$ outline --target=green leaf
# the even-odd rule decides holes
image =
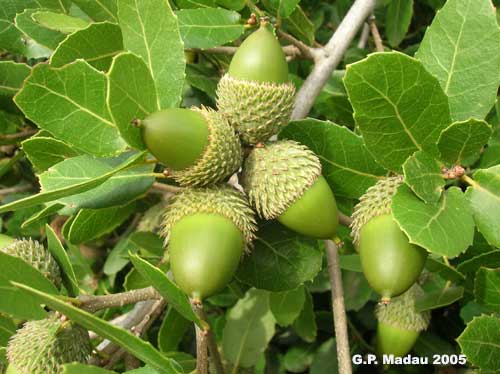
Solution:
[[[449,113],[448,100],[440,86],[438,80],[425,70],[424,66],[417,60],[398,52],[376,53],[357,63],[348,65],[344,81],[349,97],[355,111],[354,116],[359,130],[369,150],[381,165],[391,170],[399,171],[404,161],[416,151],[423,150],[433,155],[437,154],[437,141],[443,129],[451,122]]]
[[[436,203],[440,198],[445,186],[445,181],[442,175],[440,163],[433,157],[423,151],[418,151],[408,158],[403,165],[403,170],[406,183],[419,198],[428,203]]]
[[[108,79],[109,85],[107,97],[107,104],[112,117],[125,141],[133,147],[140,149],[144,149],[145,147],[142,140],[141,129],[132,125],[131,122],[135,119],[143,119],[148,115],[159,110],[155,85],[153,79],[147,66],[141,58],[129,52],[124,52],[114,58],[110,69],[108,73]]]
[[[279,17],[284,18],[291,16],[297,7],[300,1],[301,0],[266,0]]]
[[[170,306],[162,323],[158,333],[158,346],[161,352],[169,352],[177,350],[178,346],[183,338],[188,328],[192,326],[192,323],[188,320],[174,308]]]
[[[305,290],[303,286],[301,286],[294,290],[281,292],[271,292],[269,298],[270,308],[278,324],[282,326],[289,326],[298,318],[304,306],[305,300]]]
[[[33,19],[33,15],[40,10],[35,9],[27,9],[16,15],[15,20],[16,27],[25,34],[39,44],[52,50],[54,50],[65,37],[64,33],[46,28],[40,25]]]
[[[457,267],[457,271],[458,271],[464,274],[474,272],[481,267],[495,268],[500,267],[500,250],[492,250],[494,251],[487,252],[474,257],[461,263]]]
[[[167,358],[153,347],[150,343],[145,341],[131,333],[78,308],[71,305],[62,300],[50,295],[19,283],[15,283],[15,286],[27,294],[35,297],[43,303],[63,314],[71,320],[96,333],[100,336],[117,344],[139,359],[150,365],[162,373],[174,374],[182,372],[180,366],[173,360]]]
[[[277,292],[291,290],[314,278],[321,269],[322,263],[322,252],[317,240],[309,239],[299,235],[274,222],[264,223],[259,232],[259,236],[254,243],[255,246],[250,254],[244,257],[236,274],[237,279],[256,288]]]
[[[416,55],[430,73],[437,77],[444,91],[448,95],[451,115],[453,121],[462,121],[471,118],[484,119],[495,101],[500,80],[498,72],[500,68],[500,31],[497,24],[494,10],[490,0],[448,0],[441,10],[437,13],[432,24],[428,29]]]
[[[47,317],[47,313],[34,298],[28,297],[17,289],[10,286],[8,287],[0,287],[0,312],[1,312],[19,319],[30,320],[39,320]]]
[[[416,354],[421,357],[428,357],[430,361],[435,354],[444,355],[451,355],[456,354],[454,346],[447,341],[429,332],[422,332],[419,337],[413,349]]]
[[[310,368],[310,374],[319,374],[334,373],[338,372],[338,366],[336,345],[334,339],[329,339],[320,346],[317,351]]]
[[[438,141],[438,146],[442,159],[453,164],[460,165],[469,166],[475,162],[479,157],[480,150],[488,141],[492,133],[492,128],[487,122],[480,120],[470,119],[465,121],[453,123],[442,132]]]
[[[432,257],[428,257],[428,258],[425,264],[426,269],[431,272],[438,275],[444,279],[452,281],[456,283],[462,283],[465,279],[464,275],[452,267]]]
[[[474,173],[474,181],[471,186],[467,188],[466,197],[470,204],[478,230],[492,246],[500,247],[500,231],[498,228],[498,222],[500,222],[500,165],[487,169],[482,169]]]
[[[118,22],[117,15],[117,0],[101,0],[97,1],[93,0],[72,0],[75,4],[85,12],[89,17],[98,22],[103,21],[110,21],[115,23]]]
[[[235,306],[229,310],[223,333],[222,348],[224,353],[224,357],[237,367],[248,368],[255,365],[259,359],[260,355],[264,352],[275,331],[275,320],[271,312],[269,305],[269,292],[255,289],[250,289],[246,294],[244,298],[239,300]]]
[[[67,290],[68,290],[69,296],[74,297],[78,296],[80,292],[77,279],[71,262],[65,249],[62,245],[59,239],[53,230],[50,225],[46,225],[46,232],[48,243],[48,249],[60,267],[64,285]]]
[[[58,173],[62,183],[52,185],[50,189],[41,192],[38,194],[14,201],[14,202],[0,206],[0,213],[17,210],[62,198],[68,196],[82,193],[92,189],[102,184],[114,175],[136,163],[140,159],[144,158],[144,153],[135,154],[113,168],[103,168],[100,162],[88,156],[82,156],[75,158],[80,160],[71,164],[72,168],[84,165],[90,166],[89,170],[96,171],[92,168],[95,166],[101,166],[99,172],[90,177],[81,175],[82,170],[75,169],[65,170],[69,173],[67,179],[60,173]]]
[[[500,347],[498,343],[500,340],[500,319],[494,316],[488,316],[485,315],[475,318],[469,323],[464,331],[457,339],[457,341],[462,351],[467,357],[469,362],[475,366],[485,370],[497,370],[500,366]]]
[[[310,119],[291,122],[280,134],[280,138],[285,138],[295,140],[305,145],[318,155],[322,163],[323,174],[329,183],[335,195],[353,198],[358,198],[365,193],[367,188],[373,185],[386,174],[385,170],[377,164],[363,143],[363,139],[345,127],[328,122]]]
[[[344,295],[344,299],[345,307],[346,311],[358,311],[365,306],[368,301],[371,300],[374,293],[363,274],[359,272],[347,271],[342,271],[342,283],[347,286],[349,291]]]
[[[219,79],[219,77],[216,71],[205,66],[201,64],[187,64],[186,67],[186,82],[190,85],[204,92],[213,99],[215,100],[216,94],[216,90]]]
[[[314,41],[315,31],[314,25],[308,17],[300,6],[297,6],[291,15],[287,18],[283,20],[283,24],[286,28],[292,34],[305,43],[309,45],[312,45]]]
[[[129,253],[129,256],[135,268],[140,272],[143,277],[147,279],[149,284],[153,286],[167,302],[171,305],[183,316],[187,319],[197,324],[200,328],[204,329],[204,324],[192,309],[188,298],[182,290],[174,283],[159,269],[155,267],[135,254]]]
[[[134,211],[136,207],[135,201],[127,205],[100,209],[81,209],[72,221],[68,233],[67,239],[73,244],[79,244],[93,240],[111,232],[121,225],[126,220],[127,220]]]
[[[387,8],[386,15],[385,33],[389,43],[393,47],[397,47],[403,40],[407,32],[410,25],[413,13],[413,0],[392,0]]]
[[[63,368],[61,374],[83,374],[81,373],[88,374],[116,374],[116,372],[107,370],[96,366],[92,366],[79,363],[70,363],[72,364],[67,364],[63,365]]]
[[[420,246],[435,254],[452,258],[463,252],[472,244],[474,235],[474,224],[470,209],[467,205],[464,195],[458,187],[452,187],[445,191],[437,204],[427,204],[418,199],[405,184],[398,188],[392,202],[392,209],[393,215],[398,224],[409,238],[410,242]]]
[[[6,347],[10,337],[15,334],[16,330],[16,325],[12,319],[6,316],[4,316],[0,314],[0,347]]]
[[[216,0],[217,5],[219,5],[228,9],[230,9],[238,11],[244,8],[245,4],[245,0]]]
[[[360,257],[358,254],[352,254],[348,255],[340,255],[339,257],[340,263],[340,267],[341,269],[355,272],[363,272]]]
[[[29,160],[39,173],[47,170],[52,166],[69,158],[77,156],[79,153],[72,147],[60,140],[49,137],[40,137],[36,136],[25,140],[22,144],[23,150]]]
[[[416,299],[415,306],[416,311],[419,312],[440,308],[451,304],[463,297],[464,289],[463,287],[454,287],[456,286],[449,287],[445,287],[440,290],[435,291],[431,292],[426,292],[425,295],[421,296]]]
[[[306,288],[305,293],[305,297],[304,304],[302,310],[298,316],[293,323],[293,328],[297,334],[306,342],[314,342],[316,339],[318,329],[316,323],[316,317],[314,311],[314,307],[312,297],[309,291],[308,292]]]
[[[176,107],[180,102],[185,76],[185,64],[184,49],[179,30],[177,19],[170,6],[168,1],[160,0],[139,1],[135,0],[118,0],[118,13],[119,23],[122,30],[124,43],[126,49],[142,57],[148,66],[156,86],[159,108]]]
[[[181,8],[186,8],[190,9],[195,8],[201,8],[214,7],[215,5],[215,0],[176,0],[175,2],[178,7]]]
[[[101,156],[120,153],[126,146],[115,125],[111,120],[109,113],[106,107],[106,76],[93,68],[85,62],[80,60],[60,68],[53,68],[46,64],[38,64],[27,79],[23,88],[15,97],[15,102],[23,111],[25,115],[40,127],[48,131],[56,137],[81,150],[89,153]]]
[[[311,364],[313,359],[314,351],[314,346],[303,344],[298,345],[294,345],[289,348],[285,354],[283,358],[283,365],[287,372],[296,373],[301,373],[307,370]]]
[[[482,305],[496,312],[500,312],[500,289],[498,286],[500,283],[500,273],[499,269],[489,269],[481,267],[476,273],[474,291],[474,295],[477,302]]]
[[[128,254],[129,252],[136,253],[140,248],[128,239],[130,238],[123,238],[117,243],[108,255],[104,264],[103,271],[106,275],[111,276],[115,275],[120,271],[128,264],[130,260]]]
[[[164,255],[165,250],[163,244],[163,239],[158,235],[152,232],[143,232],[139,231],[133,233],[129,238],[129,240],[137,245],[137,246],[153,255],[160,257]]]
[[[236,12],[218,8],[200,8],[198,9],[185,9],[175,12],[178,18],[180,34],[184,42],[185,48],[210,48],[222,45],[233,41],[240,37],[244,31],[244,26],[240,22],[241,16]]]
[[[101,23],[93,23],[67,36],[65,40],[61,42],[51,57],[50,64],[55,67],[61,67],[79,59],[83,59],[97,70],[106,71],[110,68],[113,57],[123,50],[123,44],[121,30],[117,25],[106,22]]]
[[[23,63],[17,63],[13,61],[0,61],[0,96],[4,96],[13,97],[21,88],[25,79],[30,75],[31,69],[29,66]]]
[[[79,30],[88,26],[89,22],[80,18],[75,17],[64,14],[47,11],[38,11],[32,14],[32,19],[43,27],[60,32],[65,34],[69,34]]]

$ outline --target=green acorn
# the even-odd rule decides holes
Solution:
[[[211,185],[222,181],[238,170],[242,161],[242,151],[240,142],[234,130],[220,113],[206,108],[197,108],[189,109],[174,108],[162,110],[153,114],[141,121],[143,140],[149,150],[156,158],[167,166],[172,177],[182,186],[193,186],[197,187]]]
[[[231,62],[228,72],[220,81],[217,88],[217,105],[219,110],[237,130],[244,143],[255,144],[265,141],[277,133],[288,124],[293,107],[293,100],[295,92],[295,87],[288,79],[288,65],[280,44],[276,38],[266,25],[262,25],[259,29],[247,38],[238,49]]]
[[[405,356],[411,350],[418,338],[420,332],[426,330],[430,321],[430,311],[420,313],[415,310],[415,300],[418,296],[423,295],[422,289],[415,283],[411,288],[402,295],[393,299],[388,305],[381,303],[376,307],[376,314],[378,322],[377,335],[377,351],[379,355],[388,355],[392,354],[397,357]]]
[[[368,282],[373,289],[382,296],[382,301],[387,302],[393,297],[401,294],[409,289],[415,282],[419,276],[425,264],[427,253],[423,248],[410,243],[406,234],[402,231],[393,217],[391,207],[392,199],[398,187],[403,181],[401,176],[383,178],[368,189],[354,209],[352,228],[353,241],[359,251],[363,271]]]
[[[201,300],[214,294],[224,288],[232,278],[244,251],[251,243],[255,236],[256,224],[253,211],[249,206],[244,195],[238,191],[230,187],[221,186],[212,188],[198,189],[186,189],[173,197],[173,201],[168,206],[164,215],[162,233],[168,246],[171,268],[176,282],[192,299]]]
[[[0,249],[0,251],[14,257],[18,257],[39,271],[59,289],[61,286],[62,281],[60,267],[50,252],[41,244],[38,241],[29,239],[23,239],[19,240],[15,240],[10,244]]]
[[[53,314],[46,319],[35,321],[29,321],[11,337],[7,347],[7,356],[9,363],[8,373],[25,374],[60,374],[62,370],[61,366],[66,363],[76,362],[85,363],[91,352],[91,348],[89,336],[87,331],[78,325],[70,321],[62,321]]]
[[[317,156],[305,146],[294,141],[284,140],[285,141],[270,142],[261,147],[254,148],[246,160],[244,165],[242,177],[242,184],[249,197],[250,202],[260,216],[268,220],[275,219],[291,229],[304,235],[324,239],[331,238],[335,235],[338,223],[336,202],[333,193],[321,173],[321,165]]]

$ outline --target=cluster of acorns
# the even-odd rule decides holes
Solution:
[[[162,233],[168,246],[170,264],[176,282],[193,300],[201,300],[214,294],[226,286],[233,276],[244,252],[250,249],[257,229],[254,211],[266,220],[276,219],[286,226],[304,235],[323,239],[332,238],[335,234],[338,220],[335,198],[326,181],[321,175],[321,165],[317,156],[306,147],[296,142],[285,140],[270,142],[270,138],[288,124],[292,110],[295,87],[289,81],[287,63],[280,44],[267,24],[263,24],[241,44],[233,58],[227,73],[219,82],[217,92],[217,111],[205,108],[179,109],[168,109],[152,114],[140,122],[144,142],[151,153],[168,168],[169,175],[184,189],[173,197],[164,214],[162,225]],[[226,183],[231,176],[240,171],[240,180],[244,193]]]

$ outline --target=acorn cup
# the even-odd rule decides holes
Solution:
[[[321,165],[317,156],[305,146],[291,140],[274,141],[253,149],[246,160],[243,168],[242,183],[252,205],[260,216],[268,220],[275,219],[292,230],[307,236],[322,239],[329,239],[334,238],[338,224],[337,208],[335,198],[330,188],[321,173]]]
[[[415,299],[419,296],[424,294],[422,290],[418,284],[414,284],[410,289],[400,296],[395,298],[388,305],[381,303],[376,307],[376,314],[378,322],[376,344],[377,353],[380,355],[393,355],[400,358],[410,352],[422,331],[426,330],[429,324],[431,315],[429,311],[420,313],[415,310]]]
[[[351,235],[355,237],[353,241],[360,254],[361,264],[366,278],[372,289],[382,296],[381,301],[386,303],[390,301],[391,297],[399,295],[408,290],[415,282],[421,273],[426,261],[428,253],[425,249],[410,243],[406,234],[402,231],[393,217],[391,207],[392,198],[403,181],[401,175],[382,179],[368,189],[354,209]]]
[[[9,364],[7,371],[8,374],[60,374],[62,370],[62,364],[74,362],[86,363],[87,360],[91,353],[91,346],[88,333],[85,329],[70,321],[62,321],[53,314],[49,317],[42,320],[26,322],[23,327],[16,332],[11,338],[7,347],[7,357]]]
[[[35,240],[29,239],[24,239],[14,240],[11,238],[11,243],[2,248],[0,243],[0,251],[8,255],[19,258],[39,271],[60,290],[62,282],[60,267],[52,255],[42,244]],[[4,241],[1,237],[0,240]]]
[[[219,112],[203,107],[189,109],[175,108],[163,110],[152,114],[140,122],[144,142],[149,151],[160,161],[169,168],[169,175],[181,185],[197,187],[211,185],[225,180],[240,168],[242,161],[242,153],[241,144],[234,130]]]
[[[165,238],[165,243],[168,247],[170,262],[175,281],[186,294],[195,300],[200,301],[205,298],[213,295],[224,288],[232,278],[237,268],[243,253],[251,244],[257,229],[254,214],[245,197],[242,193],[228,186],[199,189],[186,189],[173,197],[173,201],[167,207],[163,217],[162,234]]]
[[[220,81],[217,88],[217,106],[220,111],[236,129],[245,144],[256,144],[267,140],[272,136],[280,132],[282,128],[288,124],[293,107],[295,88],[288,78],[288,66],[281,45],[273,34],[268,25],[262,24],[259,29],[246,38],[233,57],[227,73]]]

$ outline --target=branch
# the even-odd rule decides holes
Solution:
[[[225,374],[225,372],[221,357],[218,348],[213,330],[209,324],[207,317],[202,307],[199,307],[196,311],[201,320],[207,323],[208,329],[205,331],[208,347],[209,352],[217,374]]]
[[[146,288],[138,289],[120,293],[99,296],[87,295],[83,295],[78,298],[80,303],[78,306],[82,309],[87,311],[93,313],[99,310],[114,307],[121,307],[125,305],[132,304],[142,301],[160,299],[161,297],[157,291],[152,287],[148,287]]]
[[[343,291],[341,273],[339,262],[338,247],[332,240],[326,240],[326,248],[332,296],[332,308],[334,323],[334,327],[336,338],[337,353],[339,368],[339,374],[351,374],[352,372],[349,344],[346,313],[345,309]]]
[[[322,52],[322,56],[318,58],[312,71],[296,95],[295,106],[292,115],[292,119],[298,119],[305,118],[309,112],[316,98],[330,77],[334,69],[337,67],[356,34],[367,18],[373,11],[376,0],[356,0],[325,47],[317,50]]]
[[[207,337],[207,332],[201,329],[195,324],[196,338],[196,363],[197,361],[196,370],[196,374],[208,374],[209,372],[208,352]],[[193,308],[196,314],[200,315],[200,310],[202,310],[202,305],[193,302]]]
[[[376,19],[374,15],[373,14],[369,17],[368,21],[371,33],[373,37],[375,44],[377,53],[378,52],[384,52],[384,48],[380,34],[376,24]]]
[[[301,41],[297,39],[291,35],[281,30],[277,29],[277,35],[281,38],[287,41],[297,48],[294,48],[299,51],[299,53],[303,58],[310,59],[315,61],[320,55],[316,49],[310,47]]]
[[[1,134],[0,136],[0,140],[4,141],[8,141],[20,139],[32,136],[38,132],[38,130],[32,129],[26,129],[18,133],[8,134]]]

